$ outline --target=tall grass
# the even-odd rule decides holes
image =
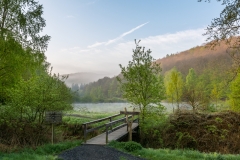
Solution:
[[[93,120],[89,118],[82,118],[76,117],[64,116],[62,120],[64,122],[68,124],[82,124],[88,122]]]
[[[145,148],[139,147],[140,144],[135,143],[137,142],[119,142],[113,141],[109,143],[109,146],[117,149],[121,151],[129,153],[138,157],[145,158],[149,160],[161,160],[159,159],[167,160],[198,160],[240,160],[240,155],[234,155],[226,154],[224,155],[216,153],[202,153],[198,151],[190,150],[181,150],[161,149],[157,149]]]
[[[63,151],[80,145],[82,141],[65,141],[67,142],[63,142],[55,144],[47,144],[40,146],[35,149],[29,148],[25,148],[19,151],[10,153],[1,153],[0,151],[0,159],[3,160],[53,160],[57,158],[57,154],[61,153]]]
[[[106,117],[111,116],[117,113],[120,113],[118,112],[92,112],[85,110],[87,111],[78,111],[74,110],[70,110],[63,113],[70,114],[75,114],[88,117],[92,119],[97,119]]]

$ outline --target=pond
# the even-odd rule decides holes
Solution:
[[[127,103],[74,103],[73,106],[74,110],[78,111],[83,109],[92,112],[101,112],[116,113],[120,111],[120,110],[124,110],[125,106],[127,109],[128,110],[132,110],[131,104]],[[175,104],[163,102],[162,105],[166,107],[168,113],[169,112],[173,112],[173,108],[176,109],[177,107],[177,105]],[[192,108],[187,104],[185,103],[182,103],[181,102],[180,107],[188,109]]]

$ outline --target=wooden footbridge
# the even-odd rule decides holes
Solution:
[[[111,141],[114,140],[118,140],[127,135],[128,135],[130,141],[132,138],[132,132],[138,128],[139,124],[138,125],[139,119],[139,112],[129,112],[125,111],[120,111],[120,113],[112,116],[92,121],[83,124],[84,134],[84,138],[85,144],[92,144],[105,145]],[[102,128],[105,132],[97,136],[87,140],[88,134],[88,133],[93,132]],[[105,124],[104,121],[109,121]],[[96,126],[97,122],[100,125]],[[90,129],[90,125],[96,127],[91,127]],[[134,116],[136,116],[137,115],[136,119]],[[123,116],[122,118],[120,117]]]

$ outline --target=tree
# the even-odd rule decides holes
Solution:
[[[211,97],[215,102],[217,107],[218,105],[218,100],[221,98],[222,94],[222,88],[221,83],[217,84],[213,84],[213,88],[211,92]]]
[[[198,109],[205,110],[207,110],[209,105],[211,91],[211,87],[212,87],[210,78],[212,74],[207,71],[200,75],[198,77],[197,87],[199,103],[198,105]]]
[[[187,76],[186,77],[186,85],[185,83],[186,91],[186,96],[185,96],[187,101],[192,107],[194,111],[195,111],[199,103],[198,98],[197,91],[198,93],[197,88],[197,76],[193,68],[192,68],[188,70],[190,71],[189,72]]]
[[[178,70],[174,67],[173,69],[168,72],[166,72],[165,77],[165,81],[164,79],[166,90],[166,94],[168,98],[169,99],[173,102],[175,102],[177,103],[177,107],[179,110],[179,105],[181,101],[183,86],[184,83],[183,82],[181,73],[177,71]]]
[[[240,109],[240,86],[239,88],[240,84],[240,74],[238,74],[235,80],[231,82],[231,86],[230,87],[231,91],[229,95],[229,99],[230,101],[231,107],[234,111],[238,111],[239,113]]]
[[[232,92],[235,92],[237,88],[233,87],[237,83],[240,71],[240,38],[239,34],[240,26],[240,0],[218,0],[216,1],[221,1],[224,6],[225,4],[225,8],[221,11],[220,16],[219,18],[215,18],[207,28],[207,32],[204,34],[208,36],[207,40],[211,42],[208,44],[210,47],[214,47],[222,41],[225,41],[229,46],[228,50],[227,48],[227,52],[232,58],[234,63],[232,72],[233,71],[234,75],[231,77],[233,77],[230,81],[234,80],[235,81],[231,84],[231,88]],[[237,98],[237,97],[231,94],[229,95],[231,103],[235,109],[236,106]],[[203,0],[197,0],[201,2]],[[206,1],[210,2],[210,0]],[[238,97],[239,100],[240,98],[240,97]]]
[[[36,53],[33,53],[31,49],[30,48],[26,49],[23,49],[21,45],[16,40],[12,38],[8,38],[7,40],[4,40],[0,38],[0,103],[4,103],[6,95],[6,89],[15,86],[13,85],[21,79],[21,78],[28,79],[31,75],[31,73],[35,72],[40,66],[44,64],[45,59],[44,55]]]
[[[69,109],[71,108],[72,97],[70,89],[65,85],[64,80],[67,78],[65,77],[60,78],[59,75],[52,74],[50,69],[47,73],[44,71],[40,71],[27,80],[22,79],[16,84],[14,88],[8,89],[8,96],[7,105],[11,106],[8,110],[6,107],[3,111],[8,112],[9,110],[13,111],[11,112],[12,118],[9,114],[11,120],[11,118],[21,122],[24,121],[30,123],[36,123],[42,124],[44,120],[44,112],[49,111]]]
[[[164,99],[164,90],[163,79],[161,75],[160,76],[161,69],[160,65],[156,63],[151,55],[151,50],[145,50],[145,47],[139,46],[139,40],[137,43],[135,39],[136,48],[133,50],[132,61],[129,61],[128,66],[124,68],[120,63],[121,72],[121,76],[118,76],[117,79],[120,83],[124,98],[131,103],[139,107],[141,114],[142,122],[144,122],[145,114],[146,116],[147,109],[151,108],[154,105],[160,106],[160,102]]]
[[[71,90],[74,92],[79,91],[79,85],[77,84],[72,83]]]
[[[209,41],[208,46],[212,47],[213,48],[218,44],[220,44],[220,42],[225,41],[229,46],[228,50],[227,51],[234,61],[234,65],[235,69],[234,68],[235,76],[240,69],[240,38],[239,34],[240,24],[240,11],[239,13],[240,5],[240,0],[216,0],[218,1],[222,1],[222,4],[226,7],[221,11],[220,16],[219,18],[214,18],[210,25],[206,28],[207,32],[203,35],[207,35],[207,41]],[[210,2],[210,0],[205,0],[206,1]],[[198,0],[200,2],[204,0],[202,0]]]
[[[240,24],[239,26],[240,18],[239,20],[240,16],[239,10],[240,6],[240,0],[216,0],[218,1],[222,1],[222,5],[225,5],[225,8],[221,11],[220,16],[219,18],[214,18],[210,25],[207,27],[205,35],[208,35],[207,41],[212,41],[210,44],[214,46],[223,40],[227,40],[225,41],[230,42],[229,40],[234,36],[239,34]],[[210,2],[210,0],[205,0],[206,1]],[[204,0],[202,0],[198,0],[200,2]]]
[[[169,71],[165,73],[164,82],[166,90],[166,97],[168,101],[172,103],[172,107],[173,106],[175,105],[173,103],[175,102],[174,93],[174,88],[173,83],[170,83],[171,79],[170,81],[171,76],[170,78],[170,73]]]
[[[45,26],[45,21],[42,17],[43,11],[42,12],[43,7],[33,0],[1,0],[0,3],[0,87],[1,93],[0,98],[0,102],[4,104],[6,97],[6,89],[13,86],[17,82],[22,78],[26,80],[26,79],[30,78],[32,73],[36,71],[39,66],[46,64],[45,59],[44,51],[46,50],[48,42],[50,38],[48,35],[42,36],[39,34]]]
[[[29,47],[33,49],[35,51],[39,51],[43,52],[47,49],[48,41],[50,40],[50,36],[46,35],[42,36],[39,34],[43,29],[46,25],[44,18],[42,17],[43,11],[43,6],[38,4],[39,3],[34,0],[1,0],[0,3],[0,38],[2,39],[6,39],[10,37],[14,37],[14,39],[20,43],[25,48]]]

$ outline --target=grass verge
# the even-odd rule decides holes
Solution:
[[[161,160],[159,159],[168,160],[216,160],[240,160],[240,155],[225,154],[225,155],[220,154],[216,153],[202,153],[198,151],[190,150],[179,150],[163,149],[159,149],[143,148],[139,143],[133,142],[121,142],[113,141],[109,143],[109,146],[117,149],[121,151],[126,152],[138,157],[144,158],[150,160]]]
[[[1,153],[0,151],[0,159],[3,160],[53,160],[57,158],[57,154],[58,154],[65,150],[78,146],[83,142],[81,141],[65,141],[67,142],[63,142],[55,144],[48,144],[40,146],[35,149],[29,148],[25,148],[19,151],[10,153]]]

